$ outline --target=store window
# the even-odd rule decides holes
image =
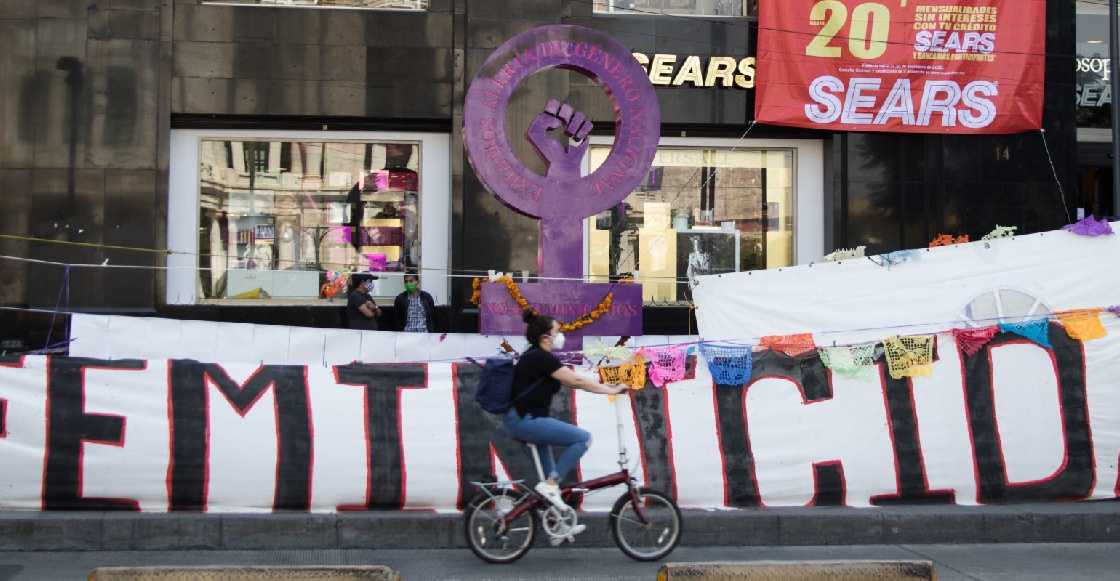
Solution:
[[[594,0],[594,11],[598,13],[627,14],[640,15],[644,14],[657,15],[723,16],[757,16],[758,10],[758,0]]]
[[[340,8],[396,9],[413,10],[426,10],[428,6],[428,0],[218,0],[202,2],[206,4],[235,4],[273,6],[321,7],[330,8]]]
[[[1076,95],[1078,110],[1078,127],[1087,128],[1110,128],[1111,110],[1111,69],[1109,59],[1109,26],[1107,4],[1096,2],[1078,1],[1076,5]]]
[[[301,299],[324,300],[345,289],[331,288],[328,273],[367,271],[386,273],[375,282],[375,296],[392,297],[403,290],[403,271],[421,267],[420,244],[421,147],[419,142],[223,139],[199,139],[198,190],[199,231],[198,285],[201,299]]]
[[[702,275],[788,266],[795,263],[795,148],[751,149],[682,147],[660,147],[645,180],[621,205],[588,219],[589,272],[596,281],[614,280],[637,272],[643,286],[644,300],[652,304],[681,303],[691,301],[690,279]],[[598,168],[609,154],[610,147],[592,146],[589,155],[590,172]]]

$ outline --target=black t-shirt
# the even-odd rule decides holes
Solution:
[[[550,375],[564,366],[559,359],[550,352],[534,347],[532,347],[521,356],[515,368],[511,397],[515,398],[514,407],[520,416],[530,414],[535,417],[548,417],[552,398],[559,390],[561,383]],[[532,384],[542,377],[545,379],[519,401],[516,397]]]
[[[372,300],[371,296],[359,290],[353,290],[349,295],[346,309],[349,328],[360,330],[378,330],[378,325],[375,317],[369,319],[359,311],[359,308],[368,301]]]

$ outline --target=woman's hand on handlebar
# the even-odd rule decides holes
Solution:
[[[618,395],[630,389],[628,385],[624,384],[606,384],[606,387],[612,391],[607,392],[607,395]]]
[[[626,387],[602,384],[585,376],[577,374],[567,367],[564,367],[552,373],[552,377],[558,380],[564,385],[568,387],[581,389],[593,393],[608,395],[615,395],[621,392]]]

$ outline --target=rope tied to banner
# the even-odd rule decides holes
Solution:
[[[70,267],[68,264],[63,271],[62,282],[48,329],[46,340],[42,349],[32,354],[38,354],[43,353],[53,348],[62,346],[70,343],[73,339],[68,339],[57,344],[51,344],[51,339],[56,320],[61,306],[65,311],[69,311],[70,285]],[[62,300],[65,295],[65,307],[62,306]]]

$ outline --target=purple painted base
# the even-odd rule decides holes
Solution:
[[[642,334],[642,287],[638,284],[592,284],[558,281],[552,282],[517,284],[522,296],[539,312],[553,317],[562,323],[570,322],[594,310],[609,292],[613,293],[612,304],[609,312],[583,328],[564,333],[571,339],[584,336],[637,335]],[[504,283],[484,283],[481,288],[480,319],[480,333],[484,335],[523,335],[525,328],[520,307],[512,297]]]

